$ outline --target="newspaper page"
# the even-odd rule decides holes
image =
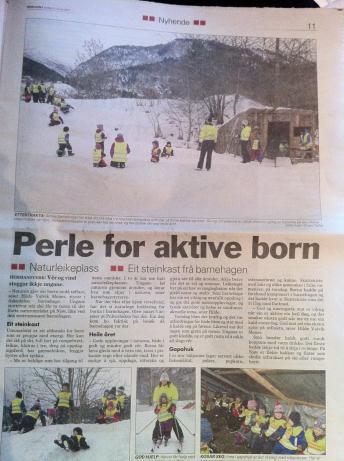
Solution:
[[[342,349],[343,199],[342,175],[343,63],[343,13],[335,10],[303,10],[183,7],[131,1],[11,1],[7,9],[1,78],[2,199],[1,204],[1,362],[0,397],[2,404],[1,461],[60,461],[73,457],[87,461],[239,459],[243,460],[340,459],[343,434],[341,423],[343,365],[339,355]]]

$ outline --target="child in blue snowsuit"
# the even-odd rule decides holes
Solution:
[[[303,451],[307,447],[307,443],[304,430],[301,424],[301,420],[300,413],[296,412],[291,412],[286,426],[285,428],[282,427],[277,430],[279,437],[272,451],[272,454],[283,454],[294,455]]]

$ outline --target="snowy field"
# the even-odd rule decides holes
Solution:
[[[170,139],[175,149],[175,158],[163,159],[157,164],[150,163],[150,154],[153,131],[147,112],[150,108],[147,101],[145,106],[139,106],[136,99],[110,99],[106,100],[67,100],[76,109],[61,117],[70,128],[70,141],[76,156],[60,158],[56,156],[57,138],[62,126],[48,127],[48,117],[52,110],[50,105],[21,102],[17,160],[15,210],[21,211],[130,216],[247,219],[320,219],[319,186],[319,163],[291,165],[288,161],[276,168],[271,160],[265,159],[260,165],[256,162],[241,164],[241,158],[226,154],[213,154],[212,171],[195,171],[199,155],[197,149],[187,149],[183,143],[170,135],[174,130],[166,115],[167,102],[162,100],[160,123],[165,139],[160,139],[160,148]],[[110,146],[116,135],[115,127],[122,132],[131,149],[127,166],[124,170],[113,168],[94,168],[91,163],[95,129],[97,123],[103,123],[107,139],[105,145],[108,162]],[[239,110],[247,109],[248,101],[242,100]]]
[[[152,448],[152,435],[156,418],[154,414],[154,406],[140,406],[140,411],[137,411],[136,418],[136,433],[140,432],[150,421],[152,421],[145,430],[136,436],[136,454],[143,454],[150,453]],[[183,409],[183,406],[188,402],[178,402],[176,417],[181,421],[180,425],[184,434],[183,453],[191,454],[195,453],[195,437],[191,435],[182,423],[193,433],[195,433],[195,409]],[[179,446],[179,444],[176,437],[172,429],[171,438],[166,447],[162,445],[159,449],[155,449],[155,453],[168,454],[176,453]]]
[[[90,449],[77,452],[68,452],[57,446],[53,443],[54,439],[58,438],[58,434],[64,434],[71,435],[73,429],[76,425],[70,424],[57,426],[53,425],[45,427],[38,426],[31,432],[24,434],[19,434],[16,432],[6,433],[2,432],[1,452],[0,461],[63,461],[70,459],[77,461],[128,461],[129,457],[129,443],[130,421],[126,421],[108,425],[88,424],[81,424],[85,437]]]

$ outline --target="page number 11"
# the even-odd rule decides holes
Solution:
[[[315,31],[316,29],[316,24],[314,23],[308,23],[308,30],[310,30]]]

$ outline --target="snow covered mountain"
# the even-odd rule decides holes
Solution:
[[[131,67],[158,63],[170,59],[179,59],[187,54],[190,50],[193,44],[193,39],[177,39],[165,44],[160,44],[146,47],[142,46],[113,46],[103,51],[75,68],[69,75],[71,77],[80,75],[80,73],[93,73],[94,69],[94,64],[102,63],[109,70],[123,69]]]
[[[277,88],[275,78],[276,57],[272,54],[268,60],[266,53],[264,57],[253,48],[244,50],[238,46],[233,46],[215,39],[178,38],[169,42],[151,46],[112,46],[79,65],[66,76],[68,83],[79,90],[80,94],[87,98],[135,97],[156,99],[163,98],[177,98],[199,100],[214,94],[227,94],[239,92],[248,98],[256,100],[265,105],[274,105],[278,94],[278,104],[290,107],[314,108],[316,101],[316,84],[310,83],[316,81],[316,63],[302,62],[294,66],[281,60],[279,64],[279,79]],[[308,86],[300,85],[300,81],[308,81]]]
[[[55,59],[50,58],[41,54],[35,50],[27,50],[24,54],[24,59],[27,59],[44,66],[50,70],[55,72],[60,75],[60,79],[68,74],[71,70],[71,68],[62,63]]]

